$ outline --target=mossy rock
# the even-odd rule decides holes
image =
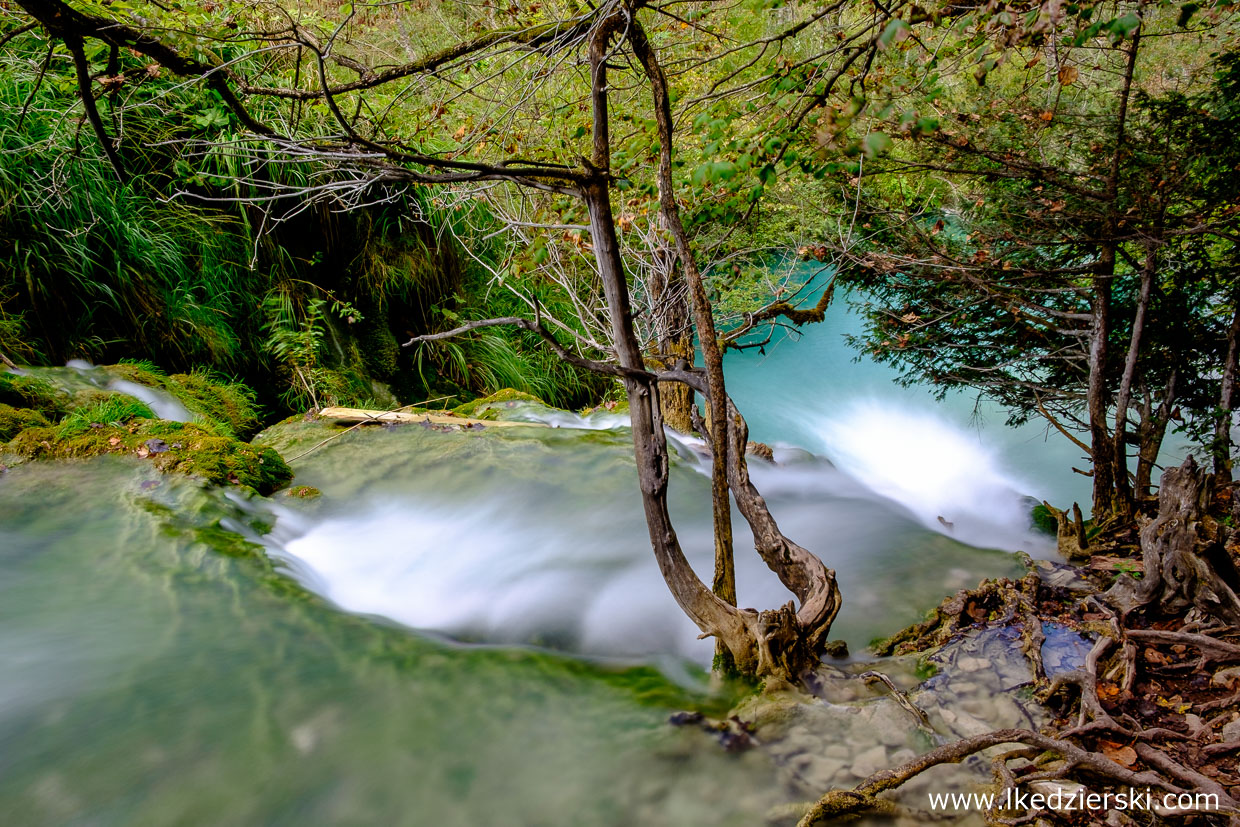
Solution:
[[[62,437],[57,427],[26,428],[5,446],[6,451],[31,460],[82,459],[108,454],[127,455],[151,462],[160,472],[185,474],[200,477],[214,484],[247,486],[263,494],[269,494],[290,480],[294,474],[277,452],[269,448],[253,446],[221,434],[207,424],[170,422],[152,419],[134,419],[121,425],[96,423],[70,436]]]
[[[223,432],[238,438],[248,437],[257,431],[261,423],[254,391],[242,384],[222,381],[202,371],[186,374],[175,374],[168,377],[166,389],[180,400],[192,412],[216,424]]]
[[[153,388],[164,388],[168,377],[156,366],[148,362],[123,362],[112,365],[103,366],[100,368],[115,378],[122,379]]]
[[[616,401],[606,401],[596,406],[583,409],[580,412],[582,416],[589,416],[596,413],[619,414],[628,415],[630,410],[630,405],[627,399],[623,399]]]
[[[183,404],[187,410],[202,420],[213,425],[223,434],[237,438],[248,438],[259,429],[260,421],[255,392],[243,384],[231,382],[206,370],[202,370],[166,376],[154,365],[144,362],[123,362],[101,368],[111,376],[145,386],[166,391]]]
[[[514,402],[530,402],[546,407],[550,407],[542,400],[531,394],[510,388],[505,388],[491,395],[470,401],[452,409],[452,413],[459,416],[481,419],[486,418],[483,414],[485,409],[504,406]]]
[[[51,424],[45,415],[37,410],[26,408],[18,408],[8,404],[0,403],[0,442],[6,442],[27,428],[36,427],[46,427]]]
[[[321,490],[312,486],[300,485],[288,488],[284,491],[284,495],[291,498],[304,499],[313,499],[321,496]]]
[[[1035,529],[1042,533],[1052,537],[1056,537],[1058,532],[1058,526],[1057,521],[1046,506],[1042,503],[1038,503],[1030,509],[1032,523]]]
[[[74,406],[72,397],[48,382],[35,376],[23,375],[0,371],[0,403],[16,408],[32,409],[42,414],[50,420],[57,419]]]

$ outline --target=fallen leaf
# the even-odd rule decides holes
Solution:
[[[152,438],[145,441],[144,446],[151,453],[163,453],[169,451],[169,446],[164,440],[157,438]]]
[[[150,452],[147,447],[144,445],[138,448],[136,452],[137,456],[144,459],[150,456]]]
[[[1063,66],[1058,72],[1058,79],[1061,85],[1068,85],[1072,83],[1078,78],[1079,74],[1078,70],[1072,66]]]
[[[1125,746],[1113,748],[1108,745],[1103,745],[1102,750],[1105,756],[1115,762],[1127,768],[1134,766],[1138,757],[1134,749],[1129,746]]]
[[[121,443],[121,439],[116,436],[111,436],[108,441],[110,446],[115,446]]]

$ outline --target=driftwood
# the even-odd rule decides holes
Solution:
[[[483,420],[444,414],[414,413],[334,407],[321,409],[318,415],[323,418],[346,424],[421,423],[427,422],[437,425],[453,425],[472,428],[481,427],[551,427],[544,423],[503,420]]]

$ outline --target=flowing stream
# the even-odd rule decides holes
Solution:
[[[720,713],[731,700],[706,680],[711,648],[675,606],[649,552],[625,420],[610,414],[583,418],[528,405],[503,412],[537,424],[459,433],[418,426],[358,428],[294,461],[298,485],[316,486],[321,498],[247,498],[182,478],[158,477],[136,459],[22,466],[0,475],[0,808],[12,824],[740,825],[760,823],[772,807],[803,798],[851,765],[845,755],[815,776],[789,776],[794,761],[820,766],[818,741],[842,734],[840,719],[818,720],[810,745],[729,755],[699,729],[667,727],[669,712],[690,707]],[[992,410],[979,425],[962,399],[938,405],[923,391],[892,389],[887,369],[852,358],[838,338],[852,317],[837,312],[796,346],[786,342],[730,360],[732,389],[757,438],[775,444],[777,465],[753,461],[752,474],[786,532],[837,569],[846,604],[834,632],[859,654],[871,640],[914,622],[945,596],[984,577],[1017,573],[1014,549],[1048,557],[1052,543],[1029,527],[1027,496],[1080,496],[1070,473],[1071,452],[1032,429],[1008,429]],[[710,577],[709,479],[694,441],[677,439],[670,500],[682,544],[700,573]],[[768,607],[790,599],[752,552],[737,522],[740,603]],[[282,425],[266,440],[293,457],[325,439],[324,425]],[[846,753],[915,747],[896,736],[848,735]]]

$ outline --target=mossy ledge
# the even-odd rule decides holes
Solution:
[[[488,412],[498,407],[505,407],[508,403],[519,402],[528,402],[549,408],[546,402],[531,394],[510,388],[505,388],[491,395],[467,402],[450,410],[453,415],[477,419],[494,419],[498,416],[492,411],[488,417]]]
[[[179,423],[160,420],[137,418],[121,424],[95,423],[79,432],[62,437],[55,426],[26,428],[5,446],[5,451],[28,460],[61,460],[82,459],[109,454],[130,456],[150,462],[163,473],[180,473],[198,477],[215,484],[246,486],[266,495],[271,493],[292,479],[293,473],[278,453],[269,448],[257,447],[217,433],[213,428],[193,423]]]
[[[258,431],[261,424],[254,391],[242,384],[231,382],[209,371],[197,370],[191,373],[164,375],[156,366],[143,362],[122,362],[114,365],[103,366],[102,370],[114,377],[149,387],[164,390],[176,398],[192,413],[215,426],[221,433],[238,438],[248,438]]]
[[[0,402],[0,442],[9,440],[25,429],[33,427],[46,427],[51,424],[46,416],[38,410],[16,407]]]

